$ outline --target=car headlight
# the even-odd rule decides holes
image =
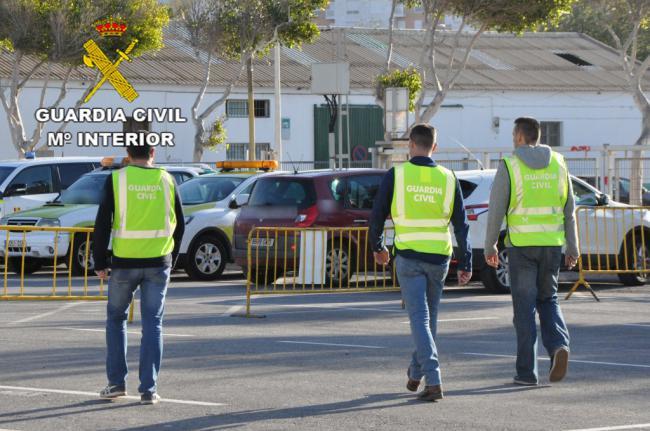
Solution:
[[[184,221],[185,221],[185,225],[187,225],[192,221],[194,217],[192,216],[185,216]]]
[[[42,219],[38,221],[36,225],[42,227],[60,227],[60,220],[56,219],[42,218]]]

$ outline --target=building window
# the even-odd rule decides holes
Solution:
[[[127,117],[126,122],[123,123],[123,132],[136,132],[144,130],[150,131],[150,123],[147,121],[140,122],[136,121],[131,117]]]
[[[553,147],[558,147],[562,145],[562,122],[540,122],[541,132],[541,143]]]
[[[227,153],[227,160],[247,160],[248,143],[232,143],[228,144]],[[270,151],[270,143],[256,143],[256,159],[261,160],[264,153]]]
[[[244,118],[248,117],[248,101],[245,99],[231,99],[226,101],[226,115],[230,118]],[[270,100],[254,100],[254,115],[258,118],[270,118]]]

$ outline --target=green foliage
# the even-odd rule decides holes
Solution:
[[[210,133],[204,146],[212,150],[217,149],[221,145],[225,143],[227,139],[227,131],[224,125],[224,118],[220,117],[215,120],[210,130]]]
[[[384,92],[385,88],[394,87],[406,87],[409,91],[409,111],[414,112],[416,108],[415,105],[418,95],[422,88],[422,81],[419,73],[414,67],[401,70],[395,70],[386,74],[378,76],[377,79],[380,89],[380,98],[384,99]]]
[[[53,62],[75,65],[81,64],[84,52],[83,43],[92,37],[109,56],[114,56],[117,49],[124,49],[132,39],[137,38],[139,42],[130,55],[135,57],[152,50],[160,49],[163,45],[163,27],[168,24],[169,17],[167,8],[158,4],[158,0],[3,0],[0,4],[0,40],[5,41],[2,47],[6,49],[10,47],[17,51]],[[100,37],[95,29],[95,24],[111,17],[121,19],[129,26],[123,37]]]
[[[602,10],[602,2],[582,0],[577,2],[573,7],[571,13],[564,15],[556,25],[549,28],[554,31],[581,32],[611,46],[616,45],[613,39],[603,23],[610,23],[615,33],[624,40],[631,31],[630,15],[627,9],[628,3],[620,0],[610,0],[608,9]],[[650,53],[650,7],[647,8],[638,36],[638,60],[643,61]]]

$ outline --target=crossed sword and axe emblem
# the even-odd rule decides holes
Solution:
[[[107,80],[123,98],[130,102],[137,98],[138,94],[134,88],[120,72],[118,69],[121,63],[125,60],[131,63],[132,59],[128,55],[139,41],[135,38],[126,49],[126,51],[116,50],[120,57],[113,63],[96,43],[92,38],[83,45],[88,54],[83,57],[84,64],[91,68],[96,67],[102,75],[101,79],[90,92],[84,100],[84,102],[88,102]]]

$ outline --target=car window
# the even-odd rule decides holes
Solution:
[[[198,177],[198,178],[185,182],[179,186],[179,192],[183,205],[194,205],[220,201],[227,198],[232,192],[243,180],[243,178],[229,177],[218,178]]]
[[[335,201],[339,202],[343,199],[345,192],[345,179],[335,178],[330,183],[330,190],[333,197]]]
[[[587,206],[598,206],[598,197],[596,192],[581,183],[576,181],[572,181],[573,191],[575,201],[576,205]]]
[[[368,210],[372,209],[373,201],[381,183],[382,177],[377,175],[367,176],[356,176],[347,178],[347,184],[345,198],[345,207],[353,209]]]
[[[100,174],[84,175],[75,182],[66,190],[62,191],[61,195],[57,201],[59,203],[74,205],[81,204],[88,204],[99,205],[103,197],[104,185],[110,172],[105,172]]]
[[[479,185],[475,183],[467,180],[459,180],[460,185],[462,193],[463,199],[467,199],[474,191],[478,186]]]
[[[63,164],[58,166],[59,173],[60,179],[61,190],[65,190],[69,187],[83,175],[89,172],[93,169],[93,165],[89,163],[74,163],[72,164]]]
[[[16,168],[14,167],[0,167],[0,184],[2,184],[7,178]]]
[[[54,192],[52,168],[49,164],[44,166],[37,166],[29,167],[20,172],[12,181],[5,192],[8,195],[22,195],[45,194]]]
[[[254,188],[248,206],[297,206],[300,210],[312,206],[316,203],[316,195],[313,182],[306,179],[280,178],[265,178],[259,180]]]

